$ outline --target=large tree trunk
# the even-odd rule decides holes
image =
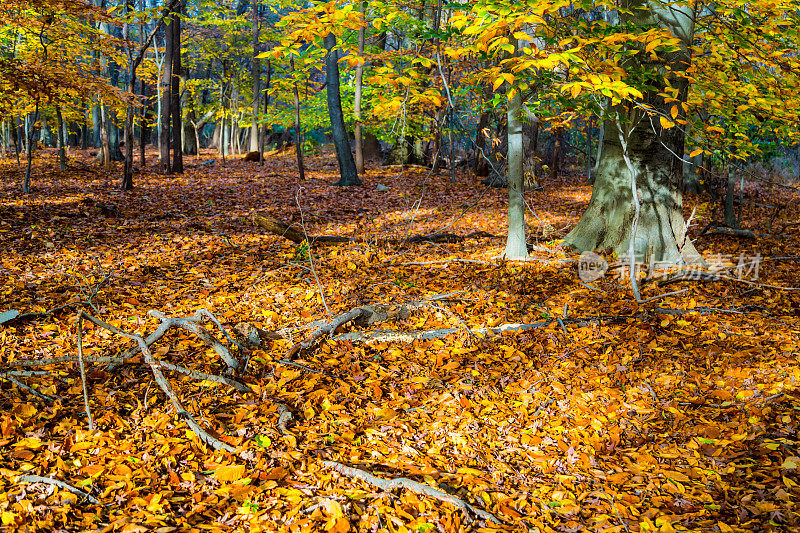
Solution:
[[[687,239],[682,207],[682,133],[678,127],[674,127],[675,133],[670,134],[669,130],[653,134],[648,119],[630,133],[628,155],[637,175],[636,185],[640,198],[641,210],[634,242],[634,248],[637,261],[677,264],[693,264],[701,261],[693,244]],[[621,256],[628,256],[634,213],[630,174],[618,136],[608,134],[617,130],[617,125],[608,120],[604,127],[605,135],[591,199],[588,208],[577,225],[566,237],[565,244],[578,251],[614,251]]]
[[[649,116],[639,107],[621,105],[608,110],[612,118],[606,120],[603,126],[603,136],[592,197],[586,211],[577,225],[565,238],[565,244],[578,251],[615,251],[618,255],[629,258],[632,251],[635,261],[662,264],[695,264],[704,262],[687,236],[682,204],[683,182],[683,158],[685,134],[682,126],[662,127],[659,120],[650,120],[655,116],[669,116],[673,106],[685,100],[689,84],[678,73],[687,69],[691,60],[689,49],[693,34],[693,14],[688,7],[675,9],[641,1],[629,16],[637,24],[660,24],[674,33],[683,43],[682,50],[668,54],[647,64],[637,65],[669,79],[670,86],[679,89],[677,99],[665,102],[658,87],[644,95],[644,103],[657,114]],[[635,175],[635,185],[639,198],[638,206],[639,216],[635,217],[636,204],[632,195],[631,174]]]
[[[326,65],[327,101],[333,136],[341,178],[334,185],[344,186],[361,185],[351,149],[347,131],[345,126],[341,102],[340,87],[340,79],[338,63],[338,52],[335,48],[337,39],[333,33],[329,33],[324,39],[324,45],[327,50]]]

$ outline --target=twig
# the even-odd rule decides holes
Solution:
[[[0,379],[4,379],[16,385],[20,388],[29,392],[38,398],[50,402],[54,402],[56,398],[45,394],[38,391],[32,387],[24,383],[20,380],[13,376],[7,373],[0,373]]]
[[[484,520],[491,520],[498,524],[503,524],[500,520],[487,511],[474,507],[463,500],[434,487],[406,478],[386,479],[375,476],[370,473],[360,469],[346,466],[336,461],[323,461],[323,465],[333,469],[345,476],[358,479],[386,491],[390,491],[402,488],[450,504],[459,509],[468,517],[470,512]]]
[[[612,507],[619,521],[620,521],[624,528],[627,533],[630,533],[629,526],[628,528],[627,522],[624,521],[621,516],[615,504],[614,498],[613,494],[611,498],[610,497]]]
[[[557,322],[558,322],[561,327],[564,334],[567,340],[567,341],[571,341],[569,334],[565,326],[565,324],[562,318],[560,317],[556,317]],[[565,310],[566,312],[566,307]]]
[[[81,497],[96,505],[103,505],[98,499],[87,493],[63,481],[57,479],[35,475],[22,475],[17,478],[17,482],[26,483],[44,483],[57,486]]]
[[[9,362],[7,367],[39,367],[68,362],[77,362],[77,356],[61,356],[61,357],[42,359],[25,359]],[[83,356],[84,361],[96,363],[124,363],[123,359],[118,357],[100,356]]]
[[[296,201],[301,217],[301,223],[308,248],[309,261],[311,268],[311,272],[315,279],[320,297],[325,308],[328,314],[329,318],[334,319],[331,311],[326,302],[325,295],[315,270],[314,265],[311,247],[311,242],[309,241],[304,221],[304,215],[300,201],[300,192],[302,188],[301,186],[297,191],[295,197]]]
[[[164,361],[158,361],[158,364],[165,369],[183,374],[199,380],[207,381],[224,384],[230,386],[243,393],[248,393],[253,391],[246,384],[226,377],[210,374],[188,369],[179,365],[174,365]]]
[[[77,357],[79,366],[82,384],[84,404],[88,422],[89,430],[94,431],[94,424],[90,408],[85,368],[83,358],[82,335],[82,329],[83,321],[79,312],[77,323],[78,329],[77,341],[78,353]]]
[[[317,369],[286,359],[280,359],[275,361],[276,363],[289,366],[293,366],[312,373],[322,374],[328,377],[334,378],[335,376],[329,374],[322,370]]]

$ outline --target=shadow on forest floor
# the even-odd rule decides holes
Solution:
[[[466,174],[455,184],[424,169],[370,168],[361,188],[331,187],[336,169],[331,155],[309,158],[309,180],[297,183],[292,153],[260,165],[238,161],[191,166],[182,177],[137,174],[133,192],[117,192],[118,170],[100,174],[86,159],[70,162],[81,171],[54,172],[52,158],[36,164],[33,195],[19,195],[19,171],[11,160],[0,161],[0,310],[41,311],[92,298],[91,313],[118,327],[144,335],[159,326],[149,309],[180,317],[208,308],[228,327],[242,322],[285,335],[247,353],[248,369],[240,378],[255,391],[247,394],[175,373],[166,375],[184,405],[207,431],[243,452],[246,459],[208,448],[189,431],[136,357],[112,373],[97,363],[88,372],[90,405],[98,430],[86,431],[80,372],[72,361],[51,365],[41,374],[8,374],[19,359],[75,356],[77,341],[73,307],[38,319],[0,324],[3,373],[55,399],[45,400],[7,380],[0,390],[0,441],[3,524],[57,529],[216,528],[220,530],[453,531],[723,531],[792,530],[799,527],[798,350],[800,295],[786,288],[798,283],[792,255],[799,241],[794,227],[783,237],[744,241],[722,236],[702,236],[698,249],[732,261],[741,253],[762,258],[759,279],[644,285],[644,299],[685,288],[684,292],[639,305],[623,281],[609,276],[588,287],[579,282],[571,255],[556,246],[582,213],[592,191],[579,177],[565,175],[526,196],[535,213],[526,217],[537,259],[523,264],[493,260],[504,249],[506,191],[487,188]],[[325,340],[298,353],[290,365],[279,362],[308,325],[365,304],[399,305],[425,301],[391,324],[343,326],[335,335],[385,329],[408,333],[452,329],[458,332],[435,340],[409,342]],[[387,478],[409,476],[496,515],[503,525],[484,520],[471,524],[448,504],[407,490],[388,493],[324,467],[329,459]],[[217,355],[186,331],[169,333],[152,347],[155,358],[214,375],[225,371]],[[365,237],[365,242],[307,248],[262,232],[245,221],[252,209],[317,234]],[[429,233],[443,228],[462,235],[483,230],[498,236],[453,243],[378,244],[377,238]],[[85,324],[82,344],[86,358],[119,354],[129,343]],[[72,501],[68,490],[17,482],[19,473],[55,477],[111,506]],[[539,321],[550,324],[518,333],[476,335],[466,330]],[[710,213],[706,198],[689,198],[686,215],[695,207],[698,228]],[[768,212],[746,205],[745,218],[757,227]],[[294,416],[285,433],[280,429],[281,403]]]

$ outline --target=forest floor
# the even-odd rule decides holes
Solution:
[[[567,175],[525,195],[533,211],[527,217],[534,260],[524,263],[496,260],[504,247],[507,195],[462,173],[455,184],[422,168],[369,167],[363,187],[334,188],[337,166],[329,154],[308,157],[309,179],[298,183],[292,152],[258,163],[187,158],[184,176],[136,175],[134,191],[119,193],[119,167],[105,174],[79,153],[61,173],[52,154],[36,161],[32,195],[20,195],[21,168],[11,159],[0,160],[0,319],[0,529],[10,531],[330,531],[540,531],[800,531],[800,363],[800,294],[797,289],[800,231],[791,225],[778,236],[751,239],[700,232],[713,214],[707,197],[687,197],[686,217],[696,208],[690,234],[710,265],[734,267],[699,280],[642,282],[642,304],[634,302],[627,282],[610,273],[588,286],[577,277],[576,256],[557,247],[587,205],[591,190],[579,176]],[[757,233],[777,232],[785,223],[797,222],[797,191],[762,185],[744,208],[744,225]],[[184,321],[146,350],[130,350],[113,370],[105,364],[135,344],[108,328],[146,336],[173,317],[191,317],[200,308],[210,311],[228,331],[262,331],[254,343],[237,349],[211,322]],[[307,234],[354,237],[353,242],[297,244],[252,225],[252,212],[274,217]],[[444,232],[466,236],[461,242],[417,242],[407,237]],[[364,305],[388,305],[384,323],[366,323]],[[741,256],[760,259],[759,270],[736,271]],[[89,430],[78,345],[85,367],[85,389],[95,429]],[[787,204],[767,231],[775,204]],[[337,316],[342,326],[325,331]]]

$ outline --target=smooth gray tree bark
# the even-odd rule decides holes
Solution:
[[[525,210],[525,203],[523,193],[523,124],[520,116],[522,109],[522,102],[520,93],[517,88],[510,86],[507,92],[508,97],[507,116],[508,170],[507,174],[509,201],[508,210],[508,226],[506,246],[503,255],[506,259],[519,260],[524,260],[529,257],[526,242],[524,214]]]

